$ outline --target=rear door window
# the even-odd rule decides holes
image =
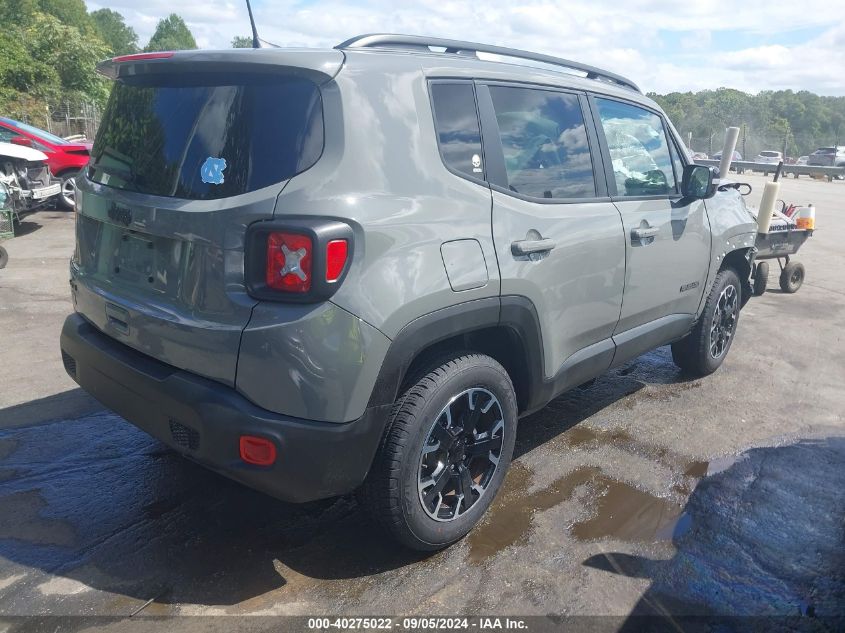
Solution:
[[[323,146],[323,125],[322,104],[318,87],[312,81],[266,74],[209,75],[181,73],[172,77],[142,75],[118,81],[114,86],[93,147],[89,177],[96,182],[116,188],[148,194],[190,199],[217,199],[242,194],[282,182],[312,166],[321,155]]]
[[[481,137],[473,84],[469,82],[439,83],[431,84],[432,101],[438,142],[443,160],[447,167],[461,174],[480,179],[484,178]]]
[[[531,88],[491,85],[489,88],[498,125],[504,157],[509,190],[532,198],[557,199],[591,198],[597,195],[588,139],[578,95],[555,91]]]
[[[631,104],[599,98],[596,102],[609,151],[618,195],[623,196],[637,196],[668,195],[676,192],[677,186],[666,134],[661,117],[655,113]]]

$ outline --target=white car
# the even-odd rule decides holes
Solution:
[[[755,163],[772,164],[777,164],[783,160],[783,156],[781,152],[777,151],[761,151],[759,155],[755,159]]]
[[[47,156],[42,152],[32,148],[9,143],[0,143],[0,181],[6,185],[11,195],[15,210],[20,211],[29,210],[43,205],[61,192],[61,182],[54,179],[47,164]]]

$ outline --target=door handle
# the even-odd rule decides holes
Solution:
[[[547,252],[555,248],[556,242],[551,239],[540,239],[536,240],[522,240],[512,242],[511,248],[514,256],[524,256],[539,253]]]
[[[645,227],[641,228],[636,228],[631,231],[631,235],[632,239],[637,240],[643,240],[648,238],[653,237],[659,233],[660,229],[659,227]]]

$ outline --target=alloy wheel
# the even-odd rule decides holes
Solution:
[[[728,285],[722,291],[716,304],[714,311],[710,333],[710,353],[713,359],[719,359],[726,351],[734,331],[739,305],[737,289],[732,285]]]
[[[438,521],[452,521],[468,511],[486,492],[497,470],[503,444],[505,427],[503,409],[495,395],[486,389],[475,387],[466,390],[452,398],[441,411],[432,425],[422,449],[419,464],[418,489],[420,502],[428,516]]]

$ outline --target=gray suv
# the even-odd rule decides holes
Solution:
[[[653,348],[671,343],[674,361],[690,374],[706,375],[722,364],[735,335],[740,308],[749,295],[756,225],[735,188],[717,188],[711,169],[692,164],[666,115],[627,78],[567,60],[467,42],[392,35],[356,37],[330,50],[272,49],[151,53],[114,58],[98,67],[115,82],[86,171],[78,179],[76,248],[70,267],[74,314],[68,317],[61,336],[61,354],[69,375],[106,406],[174,449],[211,469],[283,500],[302,502],[355,491],[380,524],[403,544],[422,550],[440,549],[465,535],[489,507],[509,467],[519,418],[543,407],[553,398]]]

